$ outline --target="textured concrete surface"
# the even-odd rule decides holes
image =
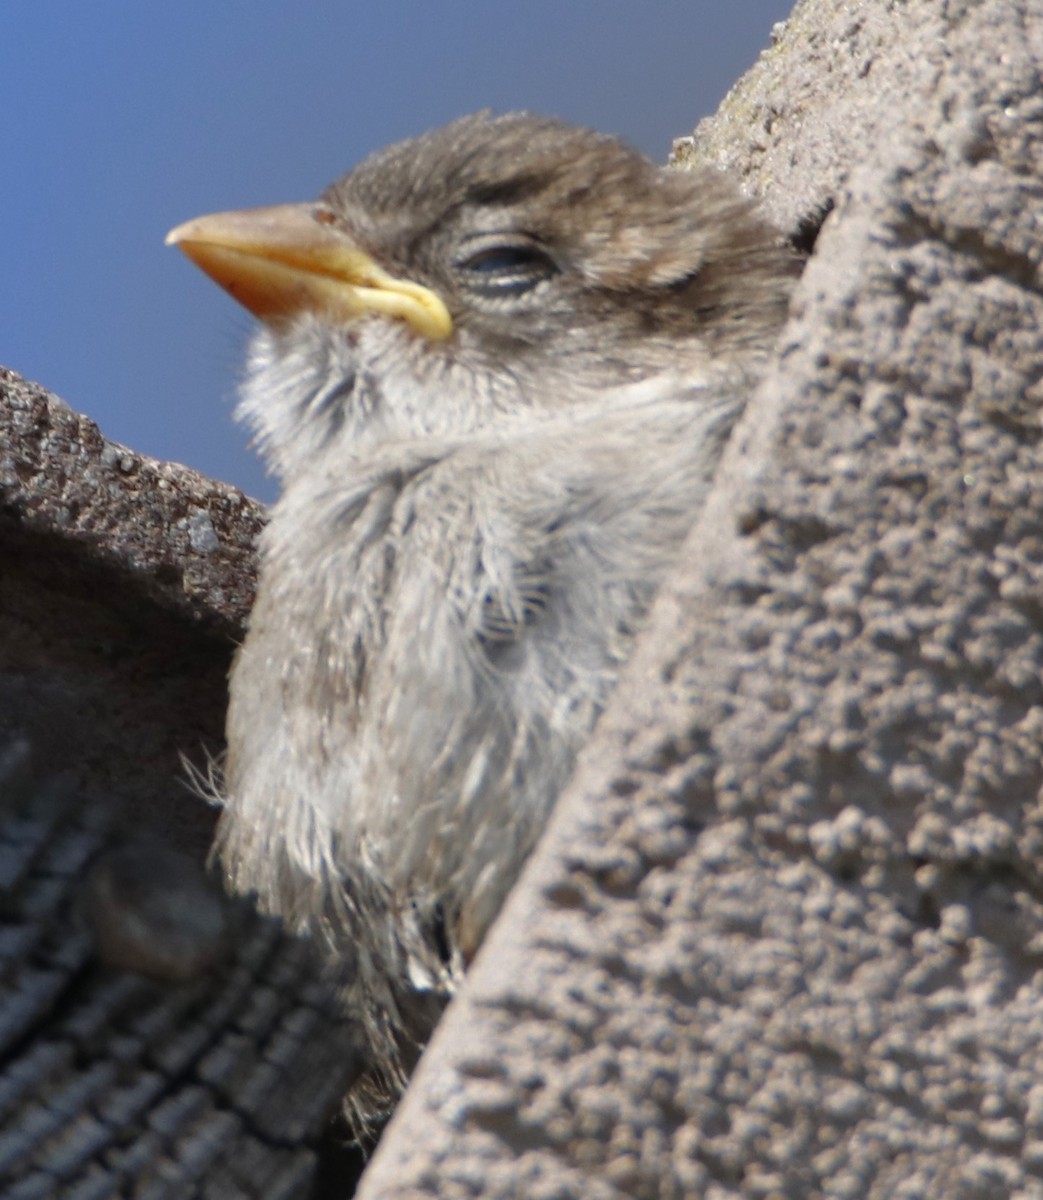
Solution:
[[[676,1197],[1043,1197],[1043,421],[1043,303],[1039,268],[1043,255],[1043,14],[1038,3],[805,2],[751,75],[682,153],[725,156],[791,230],[831,207],[800,288],[776,369],[752,401],[685,557],[549,831],[434,1039],[357,1193],[363,1197],[671,1198]]]
[[[209,629],[232,637],[239,633],[253,599],[253,550],[263,519],[263,507],[232,486],[212,481],[177,463],[163,463],[104,438],[96,425],[40,386],[0,366],[0,519],[3,533],[51,540],[63,568],[74,570],[87,561],[96,577],[105,566],[125,585]],[[99,587],[96,597],[108,601],[118,589]]]

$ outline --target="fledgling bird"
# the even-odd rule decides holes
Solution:
[[[374,1060],[368,1088],[353,1099],[362,1120],[399,1088],[442,1003],[473,955],[532,848],[610,691],[649,603],[698,512],[726,436],[765,361],[785,314],[794,260],[772,228],[716,172],[669,172],[614,138],[528,114],[477,115],[373,155],[312,203],[202,217],[177,228],[168,238],[264,322],[250,349],[240,404],[283,488],[262,538],[258,598],[233,669],[219,851],[230,885],[326,943],[364,1017]]]

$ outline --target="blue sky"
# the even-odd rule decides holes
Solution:
[[[275,490],[231,416],[237,368],[251,320],[162,239],[171,226],[203,212],[310,198],[371,150],[479,108],[528,108],[621,134],[660,161],[674,138],[690,131],[769,42],[771,25],[788,14],[791,0],[530,0],[526,3],[395,0],[354,4],[344,0],[183,0],[175,4],[132,4],[122,0],[9,0],[0,16],[0,151],[4,172],[0,192],[0,362],[42,383],[98,422],[106,436],[158,457],[177,459],[270,500]]]

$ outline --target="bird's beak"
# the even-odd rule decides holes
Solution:
[[[197,218],[176,227],[167,235],[166,244],[176,245],[231,296],[265,323],[277,324],[303,311],[321,312],[341,320],[377,313],[403,320],[419,334],[435,342],[450,337],[453,322],[443,300],[427,287],[389,275],[336,224],[333,214],[321,204],[299,204],[218,213]]]

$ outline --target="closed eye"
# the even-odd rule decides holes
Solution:
[[[557,266],[547,253],[535,245],[519,242],[485,241],[483,245],[458,260],[456,266],[462,281],[469,289],[494,297],[506,297],[522,295],[558,272]]]

